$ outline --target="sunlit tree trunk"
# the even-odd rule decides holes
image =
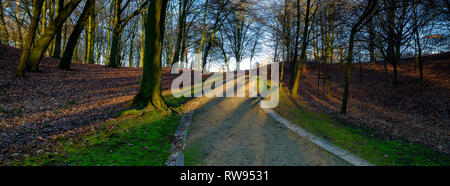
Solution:
[[[38,70],[38,68],[41,60],[45,51],[46,50],[53,39],[56,33],[57,28],[60,28],[73,11],[78,5],[81,1],[82,0],[71,0],[64,8],[60,15],[50,22],[46,31],[38,41],[37,41],[35,46],[33,46],[33,50],[31,52],[27,61],[27,70],[33,72],[39,71]]]
[[[17,74],[18,77],[24,77],[27,63],[32,47],[32,45],[35,39],[36,33],[36,31],[38,27],[40,17],[42,10],[43,0],[35,0],[33,4],[32,17],[30,25],[28,31],[27,35],[26,33],[25,43],[23,47],[21,56],[18,67]]]
[[[301,77],[303,69],[303,65],[307,58],[306,53],[306,51],[308,43],[308,34],[310,18],[310,13],[311,5],[310,0],[307,0],[306,9],[307,7],[306,12],[304,25],[304,29],[302,38],[302,42],[301,55],[299,63],[296,65],[295,74],[295,80],[293,83],[291,91],[291,96],[297,96],[297,94],[299,87],[301,79]]]
[[[206,35],[206,29],[207,25],[206,21],[207,13],[207,8],[209,0],[206,0],[204,10],[203,25],[202,32],[202,36],[201,38],[199,47],[197,52],[197,56],[195,56],[195,62],[198,64],[195,64],[195,68],[198,68],[195,70],[200,70],[200,58],[201,52],[203,48],[204,42]]]
[[[214,24],[212,28],[212,32],[207,44],[206,44],[202,60],[202,65],[204,69],[205,64],[206,66],[208,56],[212,47],[215,37],[217,30],[220,29],[219,26],[222,13],[223,12],[226,5],[226,3],[222,0],[221,0],[219,8],[218,7],[216,15],[215,17]]]
[[[152,0],[149,5],[148,8],[147,20],[145,26],[146,33],[145,36],[143,75],[141,79],[140,88],[138,93],[132,101],[132,105],[141,108],[146,107],[163,110],[168,110],[168,107],[163,99],[161,90],[162,68],[161,57],[162,59],[162,44],[164,35],[166,11],[168,0]]]
[[[282,62],[280,76],[280,87],[283,87],[284,74],[285,62],[285,47],[286,49],[285,45],[285,41],[284,37],[285,37],[283,33],[282,48]]]
[[[45,33],[47,25],[47,0],[44,0],[43,6],[42,9],[42,14],[41,29],[41,34],[43,35]]]
[[[56,8],[55,6],[55,2],[52,0],[50,0],[49,3],[49,7],[50,7],[49,11],[49,15],[48,15],[50,20],[52,20],[56,17],[54,15],[55,13]],[[49,56],[52,56],[53,58],[54,47],[55,43],[55,39],[53,39],[48,49]]]
[[[145,32],[145,15],[146,14],[142,15],[141,23],[141,27],[140,44],[140,60],[139,64],[142,69],[144,65],[144,48]]]
[[[294,53],[293,60],[291,64],[290,72],[290,85],[292,89],[294,85],[296,77],[296,65],[298,58],[299,36],[300,37],[300,22],[301,17],[300,4],[300,0],[297,0],[296,5],[297,10],[296,27],[296,36],[294,49]],[[306,20],[305,23],[305,28],[309,27],[308,26]],[[306,14],[306,16],[309,22],[309,14]],[[309,2],[308,0],[308,5],[306,6],[309,6]],[[309,7],[307,7],[308,9],[309,11]],[[295,93],[297,92],[296,90]]]
[[[112,37],[112,42],[110,48],[109,60],[107,66],[109,67],[113,67],[113,68],[121,66],[121,49],[120,42],[122,33],[124,28],[129,21],[135,16],[140,14],[145,6],[150,2],[150,0],[146,0],[132,13],[127,17],[123,19],[121,18],[122,12],[126,9],[128,4],[131,1],[126,1],[126,5],[122,8],[122,0],[114,0],[114,16],[112,24],[112,30],[113,28]]]
[[[113,8],[110,8],[108,21],[107,42],[106,54],[105,61],[105,66],[109,66],[110,53],[111,45],[111,36],[112,24]]]
[[[89,16],[94,8],[95,0],[87,0],[86,4],[81,15],[76,24],[73,31],[69,38],[69,40],[64,51],[59,67],[62,69],[66,70],[70,70],[70,66],[72,59],[73,56],[75,52],[73,51],[75,50],[80,36],[87,22]]]
[[[19,39],[15,42],[15,47],[18,48],[24,49],[24,44],[22,32],[22,26],[18,25],[17,24],[18,30]],[[18,20],[21,21],[21,14],[22,10],[21,5],[21,0],[16,0],[16,6],[15,15]],[[30,27],[28,28],[31,28],[31,23],[30,21]],[[33,5],[37,3],[33,2]],[[31,20],[33,18],[32,16]],[[27,37],[26,35],[25,37]]]
[[[184,30],[186,26],[186,16],[187,6],[188,2],[184,0],[180,0],[179,3],[179,12],[177,28],[177,39],[176,41],[174,53],[171,61],[171,65],[176,63],[180,61],[180,54],[182,46],[182,42],[183,38]]]
[[[95,3],[93,4],[94,8],[93,7],[91,11],[92,11],[88,19],[88,25],[86,30],[87,32],[87,43],[86,63],[90,64],[94,64],[94,46],[95,30],[95,16],[96,18],[95,11]]]
[[[8,41],[9,39],[7,28],[5,22],[4,9],[3,4],[3,0],[1,0],[0,3],[0,35],[0,44],[4,44],[9,45]]]

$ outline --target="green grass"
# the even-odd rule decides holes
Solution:
[[[183,151],[184,161],[184,165],[187,166],[198,166],[202,165],[202,160],[207,157],[204,157],[200,152],[201,144],[197,143],[194,142],[194,143],[188,145],[184,152]]]
[[[385,137],[370,130],[362,127],[357,127],[331,118],[330,116],[310,111],[301,106],[295,105],[291,99],[287,95],[284,89],[281,93],[280,105],[275,111],[292,122],[321,137],[326,139],[335,144],[358,155],[363,158],[376,165],[383,166],[450,166],[450,156],[432,150],[424,146],[395,140],[389,140]]]
[[[0,112],[7,114],[16,113],[18,113],[16,114],[20,113],[24,111],[20,108],[14,108],[10,110],[8,110],[4,108],[0,107]]]
[[[67,106],[68,105],[72,105],[76,104],[76,101],[74,100],[68,100],[70,101],[66,101]]]
[[[94,131],[68,139],[57,139],[58,143],[57,148],[54,152],[47,154],[31,156],[20,162],[17,162],[17,165],[35,166],[46,165],[94,166],[163,166],[165,162],[170,154],[169,150],[171,146],[170,138],[173,136],[179,123],[179,115],[173,112],[165,112],[149,110],[128,110],[116,115],[116,120],[106,122],[97,127]],[[183,105],[189,98],[175,98],[171,96],[165,96],[166,101],[172,108],[182,110]]]

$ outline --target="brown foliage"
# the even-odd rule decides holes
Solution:
[[[33,154],[47,146],[47,141],[59,135],[68,135],[86,130],[91,125],[107,120],[126,108],[126,106],[136,94],[138,89],[142,70],[138,68],[107,68],[103,66],[73,63],[71,71],[65,71],[58,68],[59,60],[52,58],[43,58],[41,65],[41,73],[28,73],[25,79],[15,78],[15,71],[20,55],[20,50],[0,45],[0,52],[0,162],[9,161],[12,157],[19,158],[28,154]],[[162,90],[169,90],[172,81],[178,75],[170,75],[169,69],[163,69]]]
[[[334,73],[331,88],[331,97],[327,96],[327,89],[318,95],[317,80],[317,64],[308,63],[308,71],[300,87],[300,100],[313,110],[332,115],[336,118],[372,129],[389,137],[425,145],[442,152],[450,153],[450,58],[450,53],[431,56],[424,57],[424,71],[426,87],[426,91],[421,91],[419,74],[414,68],[414,58],[401,60],[399,66],[399,82],[395,87],[395,97],[392,99],[388,82],[385,76],[382,62],[375,65],[376,70],[371,72],[369,64],[363,64],[363,83],[360,82],[360,75],[359,64],[353,64],[351,78],[348,111],[348,116],[338,115],[340,106],[343,89],[340,82],[340,68],[338,64],[327,67]],[[393,68],[389,69],[391,76]]]

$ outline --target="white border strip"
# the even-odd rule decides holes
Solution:
[[[315,135],[283,118],[279,115],[275,113],[276,112],[271,109],[263,109],[268,115],[294,132],[300,136],[305,138],[324,149],[346,161],[350,163],[355,166],[375,166],[375,165],[363,159],[358,156],[351,153],[331,143],[326,140],[316,136]]]

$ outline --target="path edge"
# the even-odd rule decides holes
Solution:
[[[305,138],[311,142],[342,159],[355,166],[375,166],[375,165],[360,157],[342,148],[337,146],[326,140],[315,135],[301,127],[291,122],[277,114],[274,110],[266,108],[262,108],[263,111],[271,117],[298,135]]]
[[[172,140],[172,144],[170,150],[171,154],[168,158],[165,163],[165,166],[184,166],[184,159],[183,152],[185,149],[187,138],[192,121],[193,116],[198,107],[200,100],[203,97],[195,97],[195,98],[191,100],[187,103],[185,104],[192,108],[191,109],[187,109],[181,117],[179,123],[179,125],[174,135],[175,140]]]

